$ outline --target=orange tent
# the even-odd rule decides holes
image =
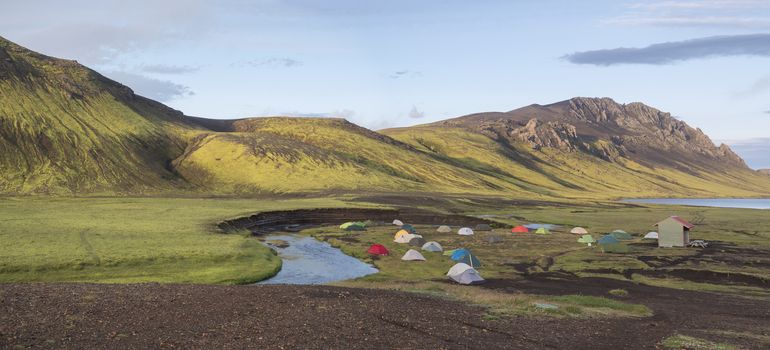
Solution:
[[[511,232],[516,233],[528,233],[529,231],[527,227],[519,225],[521,226],[517,226],[512,229]]]

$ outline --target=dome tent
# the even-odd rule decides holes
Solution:
[[[373,244],[367,251],[368,254],[375,255],[389,255],[389,250],[388,252],[387,248],[380,244]]]
[[[578,243],[582,243],[587,244],[587,246],[591,247],[593,243],[596,243],[596,240],[591,235],[587,234],[586,235],[582,235],[577,241]]]
[[[481,263],[468,249],[462,248],[454,251],[450,258],[455,261],[465,263],[475,268],[481,266]]]
[[[401,259],[401,260],[408,261],[424,261],[426,260],[423,255],[419,252],[413,249],[409,249],[404,255]]]
[[[409,240],[408,244],[411,246],[417,247],[421,247],[427,242],[421,236],[415,235],[413,236],[416,236]]]
[[[574,227],[570,232],[570,233],[575,234],[579,234],[583,235],[588,234],[588,232],[585,228],[581,227]]]
[[[432,241],[424,244],[421,248],[422,250],[432,252],[440,252],[443,250],[442,246],[438,243],[434,241]]]
[[[460,229],[459,228],[458,233],[459,235],[468,236],[473,235],[474,233],[472,229],[467,227],[464,227]]]
[[[457,275],[465,271],[466,270],[471,269],[473,268],[469,265],[464,263],[458,263],[454,265],[453,265],[447,273],[446,275],[449,276],[453,275]]]
[[[409,243],[412,239],[417,238],[422,238],[422,236],[413,234],[404,234],[406,235],[402,235],[398,238],[394,240],[394,242],[399,243]]]
[[[536,234],[540,234],[544,235],[546,234],[550,234],[550,230],[544,227],[539,227],[535,232]]]
[[[528,233],[529,231],[529,229],[524,226],[520,225],[513,228],[512,228],[511,232],[514,233]]]
[[[643,238],[643,239],[648,240],[657,240],[659,239],[659,235],[658,232],[654,232],[648,232]]]
[[[442,233],[447,233],[451,232],[451,228],[449,226],[445,225],[442,225],[438,227],[437,232]]]
[[[459,273],[450,274],[448,272],[448,278],[453,281],[459,284],[467,285],[471,285],[480,284],[486,281],[479,275],[478,271],[470,267],[466,269],[462,268],[458,268]],[[454,268],[450,269],[450,273],[451,273]]]
[[[413,234],[417,233],[416,232],[416,229],[411,225],[409,224],[405,224],[401,226],[401,229]]]
[[[400,237],[404,235],[406,235],[411,234],[405,230],[400,230],[394,235],[394,239],[398,239]]]
[[[396,226],[400,226],[399,227],[404,225],[405,224],[401,221],[397,219],[393,220],[392,224]]]
[[[630,234],[624,231],[620,230],[616,230],[609,234],[610,235],[618,240],[632,240],[633,238]]]

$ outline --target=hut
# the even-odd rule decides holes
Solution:
[[[659,247],[686,247],[689,243],[689,231],[695,226],[678,216],[672,216],[655,224],[658,228],[658,243]]]

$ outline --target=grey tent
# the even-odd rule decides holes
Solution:
[[[442,233],[449,233],[451,232],[451,228],[449,226],[443,225],[439,227],[438,226],[437,232]]]
[[[485,281],[479,274],[475,269],[471,268],[465,270],[458,274],[449,275],[449,279],[457,283],[465,285],[472,285],[484,283]]]
[[[505,240],[501,237],[496,235],[491,235],[486,238],[488,243],[493,243],[491,244],[499,243],[503,243],[504,241]]]
[[[422,254],[416,250],[410,249],[405,254],[401,259],[401,260],[408,261],[424,261],[426,260]]]
[[[478,231],[491,231],[492,229],[490,225],[486,224],[479,224],[475,226],[475,230]]]
[[[410,246],[421,247],[426,243],[425,239],[424,239],[421,237],[415,237],[410,240],[409,241],[408,243]]]
[[[432,252],[439,252],[443,251],[443,250],[442,246],[438,243],[434,241],[432,241],[424,244],[421,248],[422,250]]]

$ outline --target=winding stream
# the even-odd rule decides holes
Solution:
[[[276,276],[260,282],[257,284],[321,284],[358,278],[379,272],[376,268],[344,253],[342,251],[312,237],[294,234],[273,234],[265,236],[268,241],[283,241],[289,244],[286,248],[268,244],[272,248],[276,250],[283,262],[282,268]]]

